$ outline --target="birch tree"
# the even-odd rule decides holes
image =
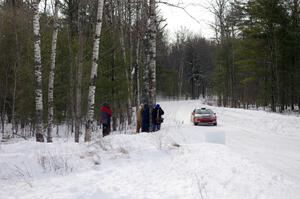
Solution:
[[[34,50],[35,72],[36,84],[35,93],[36,115],[36,141],[39,142],[44,142],[43,127],[43,102],[42,81],[42,72],[41,51],[41,43],[40,28],[39,17],[40,19],[39,12],[39,6],[40,0],[34,0],[32,1],[33,13],[33,20],[34,42]]]
[[[156,41],[157,31],[156,12],[156,4],[155,0],[150,0],[149,11],[149,103],[150,107],[154,107],[153,106],[156,102]],[[152,127],[152,120],[150,123],[150,127]]]
[[[94,39],[92,57],[92,66],[90,80],[89,88],[88,101],[88,108],[87,123],[86,127],[85,140],[86,142],[91,141],[91,137],[92,127],[94,119],[94,112],[95,100],[96,82],[98,65],[99,53],[100,36],[101,32],[102,22],[103,9],[104,5],[104,0],[98,0],[97,20],[96,23],[95,35]]]
[[[58,22],[58,6],[59,0],[55,0],[54,14],[53,19],[53,31],[52,36],[51,55],[51,64],[49,76],[48,89],[48,121],[47,138],[47,142],[52,142],[52,138],[53,120],[53,103],[54,83],[55,74],[56,60],[56,53],[57,41],[59,25]]]
[[[142,95],[143,103],[149,104],[150,103],[149,98],[150,89],[149,82],[149,70],[150,58],[150,54],[149,41],[150,41],[149,37],[150,33],[149,29],[150,23],[148,9],[149,11],[149,7],[147,2],[146,0],[143,4],[143,18],[145,18],[146,19],[145,24],[145,35],[143,39],[143,43],[145,52],[144,62],[143,81],[144,87]]]

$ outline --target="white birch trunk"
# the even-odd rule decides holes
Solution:
[[[156,4],[155,0],[150,0],[150,13],[149,20],[150,18],[149,31],[149,53],[150,57],[149,64],[149,94],[150,100],[149,98],[150,104],[150,105],[154,105],[156,102],[156,36],[157,32],[156,21]]]
[[[58,0],[55,0],[55,7],[53,19],[53,32],[52,36],[51,55],[51,64],[49,77],[48,88],[48,121],[47,138],[47,142],[52,142],[52,137],[53,121],[53,117],[54,113],[53,109],[53,105],[54,81],[55,76],[56,58],[56,53],[57,41],[59,25],[58,24]]]
[[[46,14],[47,13],[47,9],[48,1],[46,0],[44,2],[44,14]]]
[[[36,86],[35,93],[36,113],[36,141],[39,142],[44,142],[43,127],[43,102],[42,81],[42,73],[41,52],[41,47],[40,28],[39,17],[40,19],[39,12],[39,6],[40,0],[33,0],[32,4],[33,8],[33,21],[34,41],[34,52],[35,70]]]
[[[92,67],[91,72],[89,89],[88,100],[88,106],[87,123],[86,127],[85,140],[86,142],[91,141],[92,125],[93,125],[94,117],[95,96],[96,86],[97,71],[98,67],[99,53],[99,48],[101,31],[102,23],[102,19],[104,4],[104,0],[98,0],[97,20],[94,41],[93,46],[92,63]]]
[[[148,1],[144,1],[142,7],[142,17],[145,24],[143,24],[145,29],[145,35],[143,39],[143,43],[145,52],[144,56],[145,56],[143,75],[143,85],[144,89],[142,91],[142,102],[145,104],[149,104],[149,68],[150,58],[149,41],[150,33],[149,28],[150,24],[149,13],[149,8]]]
[[[150,59],[149,42],[149,30],[147,30],[146,34],[146,38],[144,42],[145,48],[145,61],[144,68],[143,79],[144,87],[142,95],[143,99],[143,103],[148,104],[150,103],[149,99],[150,99],[149,93],[150,95],[149,74],[149,69]],[[148,21],[147,24],[148,26]]]
[[[157,32],[156,15],[156,4],[155,0],[150,0],[150,7],[149,14],[150,14],[149,18],[150,22],[149,27],[149,96],[150,114],[150,131],[153,129],[151,113],[152,111],[152,107],[155,105],[156,101],[156,36]]]

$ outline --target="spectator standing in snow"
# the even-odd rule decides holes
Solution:
[[[143,108],[143,104],[142,104],[138,107],[137,114],[137,126],[136,133],[139,133],[142,125],[142,118]]]
[[[142,113],[142,132],[149,132],[150,122],[150,111],[149,106],[148,104],[144,104],[144,107]]]
[[[112,112],[109,105],[110,104],[104,103],[100,110],[101,114],[101,118],[100,118],[102,126],[103,132],[102,130],[103,136],[103,137],[107,135],[109,135],[111,127],[110,127]]]
[[[163,121],[162,114],[163,116],[164,112],[160,106],[159,104],[156,104],[152,111],[152,121],[153,131],[157,131],[160,130],[161,124]]]

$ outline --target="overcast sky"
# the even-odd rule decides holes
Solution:
[[[160,3],[158,4],[158,8],[161,14],[166,20],[166,25],[167,23],[166,29],[169,33],[170,39],[174,39],[174,33],[179,30],[183,27],[185,27],[194,33],[200,34],[208,39],[213,37],[215,32],[210,28],[209,24],[214,22],[214,18],[212,14],[208,11],[207,7],[209,7],[209,2],[211,2],[214,0],[159,0],[157,1],[167,2],[171,4],[180,6],[185,8],[186,12],[182,9],[170,6]],[[40,6],[41,12],[44,7],[44,0],[42,0]],[[49,9],[51,10],[51,6],[48,4]],[[48,3],[52,1],[47,0]]]
[[[201,35],[207,38],[212,38],[214,34],[213,30],[210,28],[209,24],[214,22],[214,16],[209,12],[207,8],[211,0],[163,0],[176,5],[179,3],[181,7],[185,7],[185,10],[193,17],[191,17],[181,9],[169,6],[163,4],[159,4],[160,13],[166,20],[167,26],[166,28],[169,32],[171,38],[174,38],[174,33],[182,27],[185,27],[195,33],[201,33]],[[195,19],[191,18],[194,17]]]

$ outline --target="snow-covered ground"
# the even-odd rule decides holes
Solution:
[[[209,107],[197,101],[165,101],[160,103],[165,112],[165,121],[160,132],[128,135],[115,133],[102,139],[95,137],[93,142],[88,144],[75,144],[72,139],[60,138],[51,144],[37,143],[33,140],[2,144],[0,150],[0,198],[52,198],[138,199],[266,199],[300,199],[300,117],[249,110],[211,107],[218,115],[218,126],[214,127],[206,126],[193,126],[190,120],[191,111],[196,107]]]

